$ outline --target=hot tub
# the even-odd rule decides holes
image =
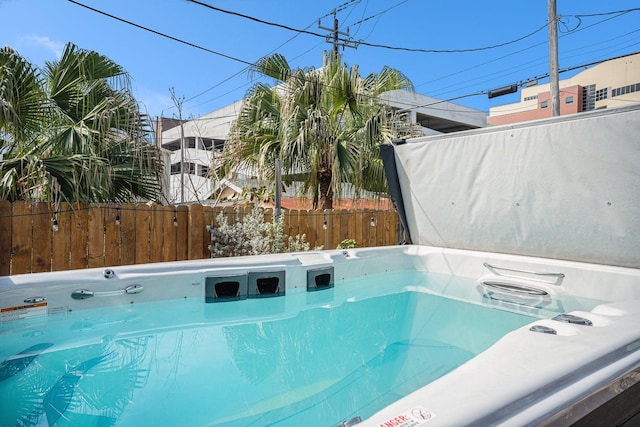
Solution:
[[[413,245],[153,264],[4,277],[0,279],[0,398],[2,425],[138,425],[145,422],[155,425],[330,425],[413,426],[425,423],[440,425],[566,425],[583,418],[635,386],[640,366],[640,272],[636,269],[482,252]]]

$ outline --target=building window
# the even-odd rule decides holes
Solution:
[[[565,103],[568,104],[573,104],[574,102],[574,97],[572,96],[568,96],[567,98],[566,96]]]
[[[548,101],[542,101],[540,104],[540,108],[542,108],[543,109],[548,107]]]
[[[595,93],[595,99],[596,101],[600,101],[608,98],[608,88],[604,88],[604,89],[597,90]]]
[[[590,85],[582,87],[582,111],[590,111],[595,109],[595,94],[596,92],[595,88],[595,84]]]
[[[208,166],[204,165],[199,165],[198,168],[199,172],[199,176],[204,177],[206,178],[208,175]]]
[[[164,148],[171,151],[176,151],[180,150],[180,141],[179,139],[177,140],[171,141],[167,143],[163,144],[163,148]]]
[[[185,162],[183,167],[184,169],[184,173],[187,174],[195,174],[195,172],[196,164],[187,162]],[[171,175],[181,174],[180,162],[171,165]]]
[[[611,97],[615,97],[631,93],[638,91],[640,91],[640,83],[635,83],[637,84],[633,84],[618,88],[612,89],[611,93]]]
[[[202,141],[203,149],[209,151],[212,149],[213,144],[213,140],[208,138],[203,138]]]

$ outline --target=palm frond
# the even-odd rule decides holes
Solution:
[[[225,158],[240,164],[253,165],[261,179],[272,177],[274,159],[281,158],[285,174],[291,175],[305,173],[308,178],[300,186],[303,192],[311,192],[315,207],[322,199],[331,200],[333,194],[340,194],[343,183],[351,183],[358,197],[361,190],[382,191],[385,187],[383,170],[380,166],[378,145],[393,138],[394,126],[390,123],[397,118],[385,110],[377,99],[380,94],[389,90],[412,88],[411,83],[401,72],[385,66],[380,73],[362,77],[357,66],[350,68],[341,62],[339,57],[329,56],[323,69],[292,70],[282,55],[273,55],[257,61],[254,71],[276,79],[280,84],[271,88],[256,83],[248,93],[239,116],[232,126],[232,133],[225,147]],[[320,187],[328,192],[321,195]]]

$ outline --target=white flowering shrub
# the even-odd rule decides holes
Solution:
[[[282,216],[277,221],[274,217],[272,222],[265,222],[263,211],[258,206],[254,206],[250,213],[232,224],[228,224],[227,219],[223,211],[216,217],[217,227],[210,227],[211,241],[209,248],[213,257],[223,257],[253,255],[273,253],[308,251],[310,247],[305,235],[285,236],[284,231],[284,221]],[[319,250],[323,247],[317,247],[313,250]],[[238,217],[239,211],[237,207],[236,212]]]

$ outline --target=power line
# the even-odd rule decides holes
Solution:
[[[584,17],[603,16],[608,15],[619,14],[623,14],[635,11],[639,11],[640,9],[640,8],[632,8],[630,9],[623,10],[617,11],[607,12],[591,14],[586,14],[570,15],[577,18]]]
[[[404,0],[384,10],[377,13],[366,18],[364,18],[352,24],[353,25],[357,25],[365,22],[378,16],[382,15],[387,12],[401,5],[402,4],[407,2],[409,0]]]
[[[166,34],[135,23],[86,5],[74,0],[66,0],[72,3],[92,11],[111,18],[144,30],[160,36],[195,48],[201,50],[241,63],[252,66],[253,62],[246,61],[226,54],[209,49],[201,46]]]
[[[74,0],[67,0],[70,2],[100,14],[144,30],[152,33],[190,46],[199,49],[221,56],[253,67],[255,64],[235,57],[217,52],[203,47],[193,43],[182,40],[177,38],[152,29],[146,27],[102,11],[83,4]],[[339,87],[327,85],[328,84],[320,83],[327,88],[340,89]],[[368,96],[365,94],[359,94],[362,96]],[[195,0],[187,0],[191,2]]]
[[[545,25],[526,35],[513,40],[495,45],[475,48],[461,49],[426,49],[399,47],[379,44],[369,43],[362,41],[353,42],[349,39],[345,39],[339,38],[338,41],[344,43],[354,43],[358,46],[362,45],[364,46],[394,50],[424,53],[463,53],[480,51],[493,49],[516,43],[527,38],[532,36],[547,27],[546,22]],[[207,4],[198,0],[186,0],[192,3],[220,12],[248,19],[263,24],[317,37],[326,38],[325,35],[306,30],[298,29],[286,25],[264,20],[237,12],[231,11]]]
[[[351,25],[358,25],[358,28],[354,34],[354,37],[360,30],[362,23],[374,18],[375,17],[379,17],[376,21],[368,34],[363,38],[361,40],[367,39],[371,35],[375,29],[379,21],[381,16],[385,13],[395,8],[408,1],[409,0],[404,0],[384,10],[366,18],[364,18]],[[364,17],[364,11],[363,14]]]
[[[212,10],[235,16],[240,17],[251,20],[255,22],[284,29],[302,34],[312,35],[318,37],[324,38],[325,36],[321,34],[306,30],[301,29],[297,29],[286,25],[264,20],[247,15],[237,12],[231,11],[210,5],[206,3],[196,0],[186,0],[192,3],[199,5]]]
[[[427,85],[465,72],[506,58],[536,47],[546,44],[546,42],[541,42],[508,54],[461,70],[423,83],[417,84],[416,87]],[[588,26],[578,29],[578,27],[562,35],[561,38],[587,29],[606,22],[617,17],[617,15],[594,23]],[[616,14],[619,16],[628,11],[619,11],[615,12],[611,12],[599,14],[600,15],[609,15]],[[437,91],[432,95],[438,96],[439,93],[443,93],[442,91],[438,92]],[[640,8],[636,9],[629,9],[628,12],[640,10]],[[445,91],[444,93],[451,92],[449,91]],[[574,15],[578,17],[582,15]],[[624,35],[631,34],[628,33]]]
[[[250,66],[254,66],[254,63],[237,58],[233,56],[221,53],[181,39],[166,34],[116,16],[81,3],[75,0],[67,0],[70,2],[79,6],[108,17],[135,27],[186,45],[201,50]],[[469,52],[476,50],[483,50],[511,44],[524,39],[544,29],[547,25],[546,24],[533,32],[510,42],[505,43],[484,48],[470,49],[463,50]],[[450,100],[454,100],[486,93],[487,92],[479,92],[471,94],[464,95],[452,98]],[[292,30],[302,33],[312,34],[324,38],[326,37],[323,35],[304,30],[298,30],[287,27]],[[188,0],[188,1],[218,10],[219,8],[207,5],[196,0]],[[452,52],[461,52],[462,50],[457,51],[445,50],[430,50],[429,52],[439,53]],[[220,11],[233,14],[244,17],[247,16],[240,14],[220,9]],[[377,47],[383,47],[383,45],[377,45],[365,43],[360,43],[365,45]],[[606,15],[622,13],[619,11],[606,13]],[[640,10],[640,8],[632,9],[622,12],[632,12],[630,11]],[[510,54],[497,59],[502,59],[513,54]],[[596,64],[606,60],[596,62],[586,65]],[[469,69],[463,70],[454,74],[458,74]],[[255,18],[247,17],[255,20],[262,21]],[[402,50],[409,50],[404,48],[396,48]],[[493,61],[483,63],[483,65]],[[428,50],[419,50],[425,52]],[[432,83],[432,81],[423,84]],[[441,102],[445,102],[449,100],[440,101]],[[280,26],[279,24],[275,24],[273,25]],[[532,46],[533,47],[539,45],[539,44]],[[569,70],[565,69],[563,72]],[[388,48],[393,48],[389,46]],[[445,77],[450,77],[450,75]]]
[[[355,42],[359,47],[360,45],[393,50],[422,53],[465,53],[481,51],[490,50],[513,44],[528,38],[547,28],[547,23],[532,32],[526,35],[513,40],[498,44],[489,46],[475,48],[461,49],[450,49],[446,50],[438,49],[428,49],[412,48],[398,47],[369,43],[362,41]]]
[[[192,97],[186,100],[186,103],[206,93],[239,75],[247,71],[250,67],[245,67],[222,81]],[[297,33],[281,44],[270,51],[269,54],[273,53],[293,40],[301,34]],[[256,79],[251,79],[252,81],[241,85],[219,96],[224,96],[232,93],[241,88],[246,86]],[[359,2],[362,0],[350,0],[339,6],[338,10],[343,10],[350,4],[354,2]],[[322,44],[321,42],[297,56],[292,58],[292,61],[304,55]],[[213,98],[196,105],[198,107],[214,100]],[[315,24],[315,20],[304,29],[306,30]],[[328,13],[322,17],[331,16],[332,12]]]

